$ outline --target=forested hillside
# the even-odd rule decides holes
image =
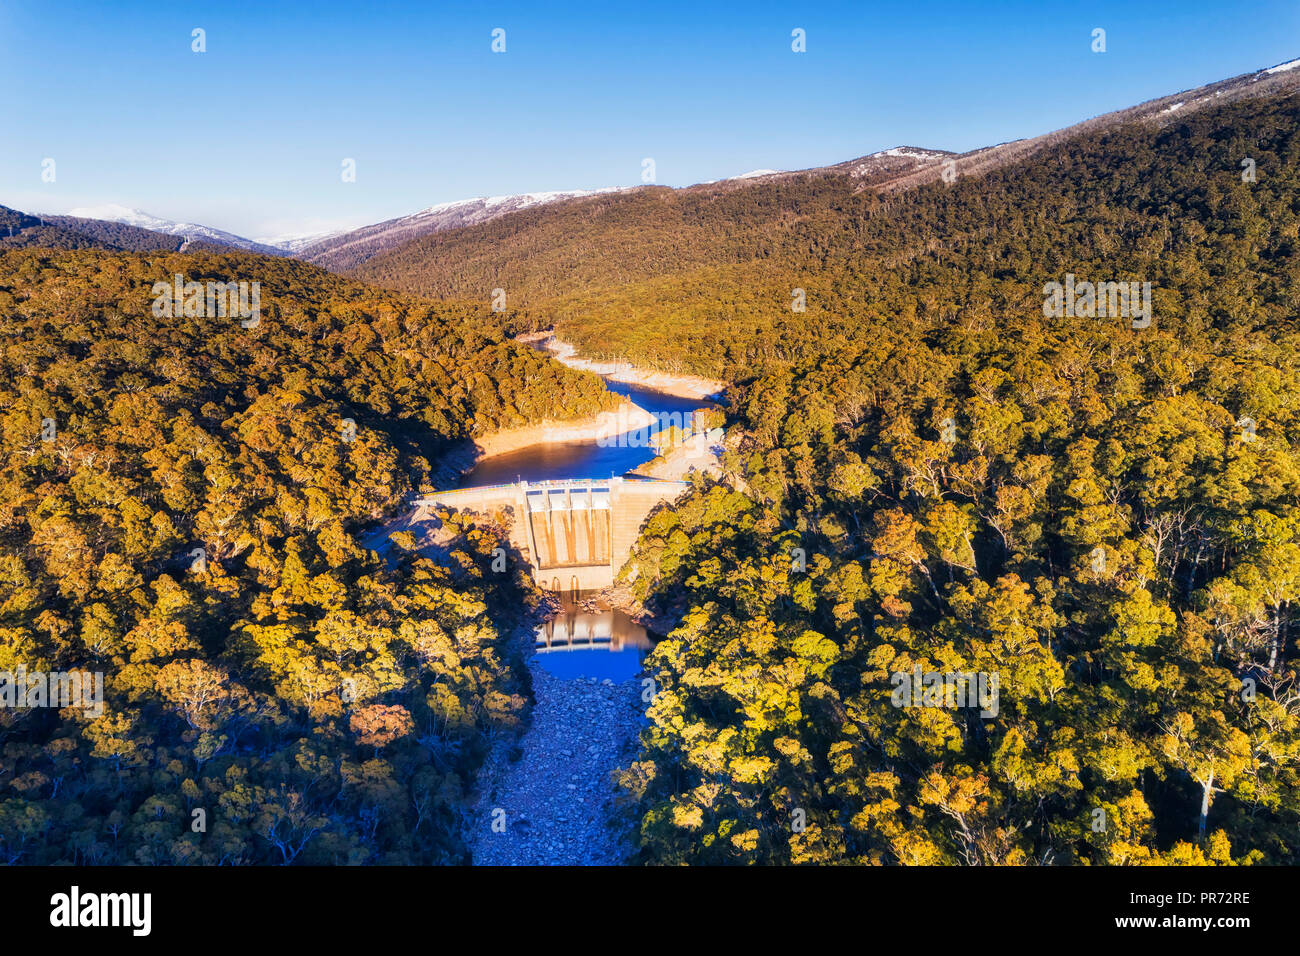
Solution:
[[[1297,308],[1300,304],[1300,97],[1285,91],[1054,141],[1027,159],[974,176],[893,193],[860,188],[848,174],[790,177],[722,192],[647,190],[522,215],[413,243],[360,269],[373,280],[440,295],[480,296],[500,285],[585,354],[731,380],[732,484],[702,484],[682,505],[653,518],[625,575],[652,608],[681,623],[649,658],[657,692],[641,758],[627,770],[646,862],[1094,863],[1295,863],[1300,842],[1300,703],[1295,599],[1300,595],[1300,370]],[[1045,284],[1065,280],[1151,282],[1155,317],[1044,318]],[[895,706],[896,678],[919,672],[996,674],[1001,699],[995,715],[940,706]]]
[[[119,251],[177,251],[184,242],[183,238],[116,222],[67,216],[38,217],[0,206],[0,250],[33,247],[52,249],[98,248]],[[223,251],[220,246],[210,245],[211,251]]]
[[[61,227],[55,224],[4,206],[0,206],[0,250],[34,246],[57,249],[108,248],[108,244],[99,239]]]
[[[794,361],[822,350],[822,324],[849,328],[896,320],[890,309],[928,321],[948,321],[959,308],[983,308],[985,303],[1038,309],[1043,283],[1098,262],[1138,270],[1164,294],[1197,294],[1203,285],[1194,268],[1184,282],[1173,282],[1221,229],[1270,220],[1280,199],[1268,181],[1294,160],[1274,138],[1259,143],[1251,133],[1271,115],[1292,121],[1300,71],[1247,75],[1087,121],[1072,129],[960,157],[952,186],[940,181],[937,162],[924,166],[933,181],[900,191],[895,182],[855,174],[855,163],[798,173],[675,190],[653,187],[529,209],[486,223],[421,238],[368,260],[350,273],[368,282],[427,296],[487,302],[496,288],[505,289],[510,306],[527,308],[537,326],[552,324],[585,355],[735,380],[757,363]],[[1240,189],[1245,160],[1254,162],[1256,189]],[[807,312],[792,312],[796,290],[802,290]]]
[[[889,196],[820,201],[822,210],[775,240],[765,264],[722,264],[636,285],[574,294],[566,338],[733,379],[732,428],[743,436],[728,465],[749,491],[702,485],[683,506],[653,518],[626,573],[642,596],[682,621],[650,658],[658,690],[642,756],[624,775],[639,804],[643,859],[655,862],[1088,863],[1295,863],[1300,842],[1300,626],[1300,454],[1300,261],[1300,101],[1291,95],[1211,109],[1155,133],[1145,124],[1067,142],[986,177]],[[1044,284],[1066,276],[1154,283],[1154,319],[1148,328],[1124,318],[1044,318]],[[991,716],[971,707],[898,706],[896,675],[923,672],[998,675],[1001,701]],[[808,312],[790,312],[791,287],[807,289]]]
[[[454,524],[444,550],[420,553],[403,537],[391,564],[358,546],[358,529],[392,512],[454,442],[492,430],[611,407],[600,383],[506,340],[504,331],[552,324],[584,354],[730,381],[725,472],[649,519],[622,580],[672,630],[646,661],[655,691],[639,757],[623,770],[644,863],[1117,864],[1295,864],[1300,846],[1300,453],[1300,96],[1283,91],[1054,139],[1019,161],[891,192],[835,170],[718,188],[644,189],[564,203],[417,240],[365,262],[359,277],[447,302],[411,301],[286,259],[21,248],[0,253],[0,482],[0,671],[83,668],[105,672],[107,714],[0,709],[0,858],[12,862],[462,862],[461,799],[494,733],[518,722],[528,688],[506,640],[536,596],[528,579],[490,573],[498,529]],[[153,317],[151,286],[180,272],[191,280],[260,280],[261,319]],[[1068,281],[1150,283],[1153,318],[1048,316],[1044,287]],[[897,696],[900,676],[968,674],[995,679],[997,696],[979,707]],[[487,312],[494,287],[522,312]]]
[[[160,251],[178,251],[185,242],[184,238],[118,222],[70,216],[45,216],[46,222],[101,242],[107,248],[125,251],[141,252]],[[226,251],[214,246],[214,251]]]
[[[394,511],[450,442],[542,418],[592,414],[612,401],[596,377],[566,370],[503,338],[472,309],[414,304],[290,260],[244,255],[143,255],[36,249],[0,253],[0,672],[84,670],[104,674],[104,713],[7,706],[0,710],[0,860],[9,863],[463,863],[462,799],[491,734],[516,723],[524,707],[527,678],[506,640],[537,595],[527,577],[490,573],[491,552],[504,541],[495,528],[453,524],[443,554],[418,553],[404,537],[391,563],[357,545],[360,528]],[[152,286],[177,274],[194,281],[260,281],[261,319],[247,328],[238,317],[156,317]]]

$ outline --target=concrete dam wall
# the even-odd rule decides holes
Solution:
[[[464,488],[435,493],[418,501],[420,507],[436,506],[485,514],[501,513],[514,545],[525,557],[540,588],[557,591],[592,590],[610,586],[626,560],[648,514],[660,503],[673,501],[688,488],[687,482],[613,478],[609,479],[573,479]]]

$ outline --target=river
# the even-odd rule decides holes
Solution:
[[[654,638],[622,610],[599,603],[592,594],[561,595],[560,608],[534,635],[532,721],[515,758],[505,759],[496,752],[483,771],[471,844],[475,864],[618,864],[632,853],[633,835],[622,818],[612,774],[635,759],[646,700],[642,677],[644,659]],[[557,479],[618,477],[656,457],[655,449],[620,441],[590,441],[534,445],[482,460],[461,478],[462,487]],[[698,398],[683,398],[606,378],[606,386],[654,415],[691,412],[712,403]],[[505,822],[505,829],[494,827],[493,820]]]
[[[622,682],[635,676],[641,670],[641,661],[651,645],[650,635],[622,611],[592,604],[591,595],[579,594],[577,600],[565,597],[561,611],[539,631],[535,664],[558,677],[571,678],[581,676]],[[630,446],[626,441],[592,441],[537,444],[482,460],[461,477],[461,487],[568,478],[603,478],[622,475],[656,457],[654,448]],[[683,416],[711,403],[701,399],[679,397],[606,378],[606,387],[656,416],[676,413]]]
[[[656,457],[654,448],[628,447],[628,443],[611,440],[601,443],[592,440],[534,445],[482,460],[461,478],[461,487],[511,483],[519,480],[536,481],[565,478],[604,478],[619,476]],[[626,396],[635,404],[655,415],[677,413],[683,416],[711,403],[699,399],[678,397],[606,379],[606,384],[610,391]]]
[[[641,662],[652,643],[649,633],[620,610],[594,603],[590,594],[564,597],[560,612],[538,631],[535,664],[561,679],[583,677],[620,682],[634,678],[641,670]],[[655,448],[614,439],[536,444],[482,460],[460,478],[462,487],[569,478],[605,478],[624,474],[656,457]],[[606,378],[606,387],[654,415],[686,415],[712,403],[700,398],[685,398]],[[546,352],[543,342],[532,346]]]

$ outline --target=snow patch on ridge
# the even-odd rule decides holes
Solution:
[[[533,192],[522,194],[479,197],[436,204],[402,218],[408,219],[441,214],[449,211],[480,206],[487,208],[494,208],[509,204],[514,208],[519,209],[566,199],[577,198],[620,191],[628,187],[604,187],[595,189]]]
[[[946,155],[945,153],[909,147],[895,147],[890,149],[871,154],[870,157],[882,156],[923,159],[937,158]]]
[[[350,230],[329,230],[312,233],[292,233],[267,237],[256,237],[253,241],[261,244],[276,247],[291,252],[295,252],[316,242],[342,234]]]
[[[76,207],[66,214],[73,217],[120,223],[190,240],[205,239],[244,250],[257,251],[266,251],[269,245],[218,229],[191,222],[180,222],[161,218],[142,211],[114,203],[107,203],[94,206]]]

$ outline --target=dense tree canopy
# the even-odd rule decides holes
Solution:
[[[643,329],[625,347],[733,378],[732,417],[743,437],[728,466],[744,484],[702,483],[683,505],[653,517],[625,574],[644,597],[681,621],[650,659],[658,690],[641,757],[624,776],[640,803],[643,858],[659,862],[1086,863],[1295,862],[1300,842],[1300,651],[1295,602],[1300,581],[1300,372],[1295,244],[1300,217],[1300,103],[1290,98],[1237,104],[1154,134],[1145,125],[1072,142],[982,180],[860,200],[859,215],[840,218],[766,276],[738,267],[612,291],[621,308],[569,335],[621,338],[619,310],[665,309],[666,335]],[[1155,282],[1155,322],[1147,328],[1120,318],[1044,319],[1042,285],[1065,275]],[[895,680],[920,672],[997,674],[1001,701],[991,717],[972,707],[898,706]],[[754,321],[717,324],[724,349],[707,354],[683,328],[710,283]],[[779,316],[776,301],[789,283],[809,289],[808,314]],[[1241,156],[1257,159],[1257,182],[1240,177]]]
[[[489,734],[519,721],[528,687],[507,638],[534,594],[527,579],[489,571],[500,529],[454,522],[436,552],[401,537],[390,561],[359,546],[356,529],[392,512],[455,442],[507,426],[597,412],[612,401],[598,383],[506,341],[504,331],[553,325],[584,353],[730,381],[725,471],[650,518],[622,577],[673,628],[647,660],[655,691],[640,755],[621,775],[635,805],[643,862],[970,864],[1295,863],[1300,835],[1300,633],[1295,605],[1300,589],[1300,329],[1300,100],[1279,94],[1066,139],[983,176],[887,194],[833,173],[710,191],[642,190],[513,216],[409,244],[358,269],[363,278],[449,300],[421,304],[288,261],[241,256],[18,250],[0,253],[0,434],[0,670],[85,667],[106,672],[106,715],[0,710],[0,851],[8,861],[442,862],[464,859],[458,812]],[[149,287],[172,276],[262,281],[262,325],[249,330],[230,318],[151,318]],[[1151,283],[1155,318],[1044,316],[1044,285],[1067,279]],[[966,674],[997,679],[995,700],[898,697],[901,676]],[[492,288],[504,286],[521,313],[486,314]]]
[[[105,709],[0,708],[0,860],[12,863],[416,863],[463,862],[462,801],[491,735],[518,723],[529,691],[512,632],[537,596],[526,576],[491,573],[493,551],[508,544],[499,528],[450,522],[441,548],[430,553],[405,536],[387,561],[358,544],[358,531],[402,506],[411,489],[428,481],[432,461],[456,441],[513,424],[593,413],[613,401],[596,377],[570,371],[508,341],[470,310],[416,305],[291,261],[244,255],[140,255],[31,249],[0,254],[0,438],[0,672],[94,671],[104,674]],[[261,321],[246,329],[237,316],[155,318],[151,287],[177,274],[194,281],[260,281]]]

